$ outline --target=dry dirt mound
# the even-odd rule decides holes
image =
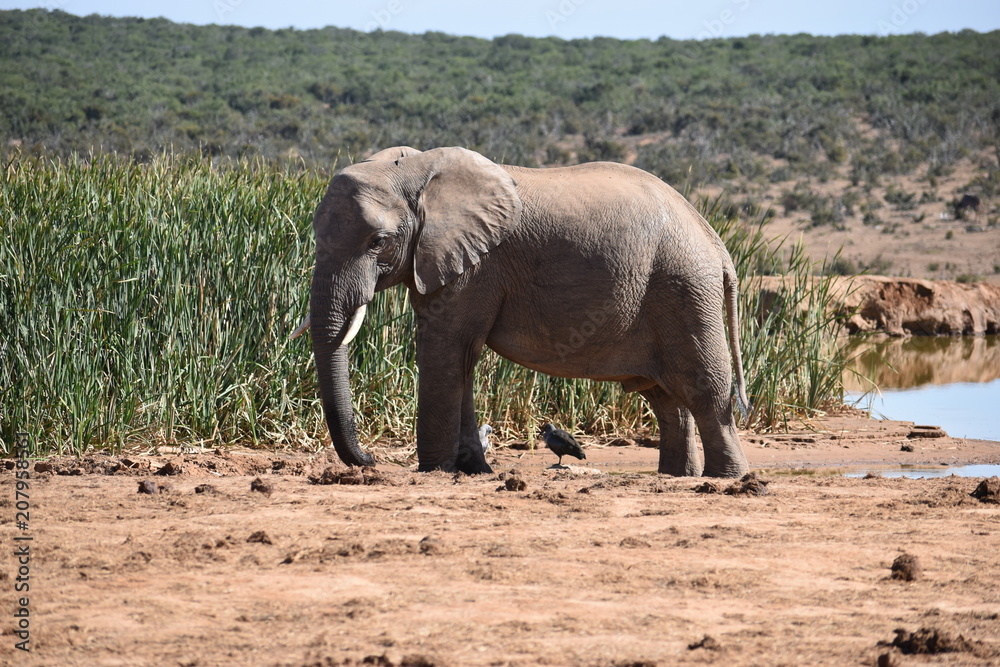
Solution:
[[[353,467],[344,469],[333,466],[328,466],[318,475],[310,475],[308,479],[312,484],[327,485],[363,485],[368,486],[393,484],[394,482],[385,474],[373,467]]]
[[[972,652],[975,648],[975,644],[961,635],[953,635],[947,632],[934,628],[923,627],[915,632],[911,632],[904,629],[897,629],[892,645],[905,654],[923,654],[930,655],[959,652]]]
[[[1000,504],[1000,478],[996,477],[982,480],[976,488],[970,495],[983,503]]]
[[[296,454],[278,455],[254,451],[219,448],[208,452],[168,454],[126,454],[118,455],[96,454],[81,457],[59,456],[36,462],[33,467],[33,472],[69,476],[90,475],[161,476],[220,476],[269,474],[298,476],[307,474],[317,462],[328,461],[331,455],[325,454],[315,457],[305,457]],[[13,460],[6,460],[3,465],[9,470],[13,469]]]
[[[916,581],[922,578],[923,572],[919,558],[911,554],[905,553],[897,557],[892,563],[890,578],[903,581]]]
[[[739,480],[727,486],[722,482],[710,480],[703,482],[694,488],[695,493],[708,494],[715,494],[761,496],[768,495],[767,487],[770,482],[759,477],[757,473],[752,472],[747,474]]]

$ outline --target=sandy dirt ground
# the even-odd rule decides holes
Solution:
[[[20,531],[15,523],[15,472],[0,471],[2,629],[0,663],[23,665],[617,665],[1000,665],[1000,488],[974,478],[909,479],[844,477],[823,466],[881,463],[1000,463],[1000,443],[952,439],[903,422],[877,422],[843,414],[782,435],[743,434],[743,443],[758,481],[675,478],[653,474],[657,455],[648,440],[584,440],[588,458],[561,471],[550,467],[556,458],[545,450],[498,449],[492,475],[419,474],[398,465],[380,465],[374,472],[347,471],[329,454],[233,451],[59,459],[42,463],[30,472],[30,528]],[[30,592],[16,594],[15,540],[30,535]],[[13,614],[19,595],[28,596],[30,653],[17,650]]]

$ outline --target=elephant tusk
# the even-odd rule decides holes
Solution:
[[[302,321],[292,334],[290,335],[289,340],[295,339],[311,327],[311,313],[305,316]]]
[[[341,345],[346,345],[354,339],[360,330],[366,313],[367,304],[361,306],[357,309],[352,317],[348,330]],[[311,327],[311,314],[307,314],[302,321],[289,338],[290,340],[298,337]]]
[[[353,316],[348,330],[341,345],[345,346],[353,340],[360,330],[365,316],[367,305],[363,303],[356,311]]]

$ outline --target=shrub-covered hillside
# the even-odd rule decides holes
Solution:
[[[892,174],[922,163],[946,166],[967,153],[996,145],[1000,123],[1000,32],[878,37],[759,36],[706,41],[527,38],[515,34],[490,40],[434,33],[360,32],[335,28],[305,31],[175,24],[165,20],[119,19],[32,10],[0,12],[0,137],[5,145],[42,146],[49,152],[89,151],[92,147],[146,156],[168,146],[230,155],[295,156],[325,164],[389,145],[467,145],[497,160],[530,165],[606,158],[637,162],[672,182],[702,183],[769,172],[777,159],[791,173],[815,171],[818,163],[845,164],[862,177],[871,170]]]

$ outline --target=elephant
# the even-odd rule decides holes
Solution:
[[[310,310],[300,329],[310,330],[321,399],[333,446],[346,465],[374,465],[373,458],[359,446],[351,401],[347,347],[375,293],[401,283],[407,287],[416,321],[418,384],[417,447],[418,471],[492,472],[484,456],[474,408],[474,370],[484,346],[526,368],[556,376],[619,382],[626,392],[639,392],[650,404],[660,428],[658,472],[673,475],[740,477],[748,471],[732,411],[733,389],[741,411],[748,407],[740,349],[736,270],[719,235],[681,194],[653,175],[625,164],[602,162],[538,169],[501,165],[460,146],[420,150],[403,146],[384,150],[335,174],[313,218],[317,258],[311,285]],[[704,457],[699,456],[695,427],[700,435]]]

